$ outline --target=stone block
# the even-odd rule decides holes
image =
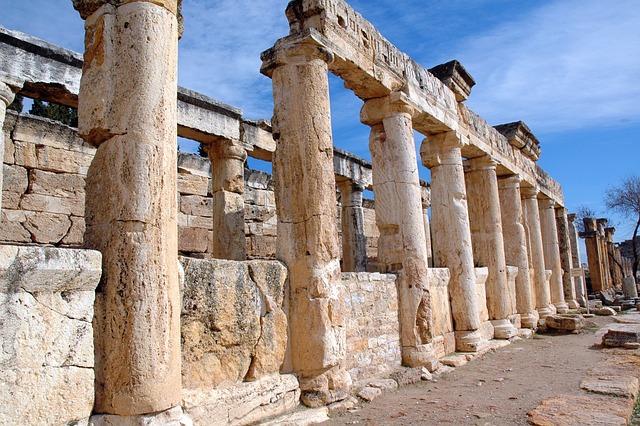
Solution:
[[[190,416],[195,425],[221,426],[255,424],[266,418],[277,416],[294,409],[299,403],[300,393],[297,380],[294,375],[276,375],[263,378],[258,381],[239,383],[234,386],[202,389],[184,388],[182,393],[183,399],[182,403],[186,413]],[[279,421],[275,424],[285,424]],[[326,408],[324,410],[326,418]]]
[[[440,359],[440,362],[445,365],[452,367],[459,367],[464,365],[467,363],[467,359],[465,355],[450,355],[444,357]]]
[[[38,163],[36,154],[35,145],[29,143],[14,141],[14,162],[16,165],[25,167],[31,169],[38,167]]]
[[[376,380],[369,382],[369,386],[376,388],[378,388],[384,391],[389,390],[395,390],[398,388],[398,384],[395,380],[391,379],[378,379],[380,380]],[[423,373],[424,375],[424,371],[423,369]]]
[[[5,191],[19,194],[23,194],[27,189],[29,182],[26,168],[19,166],[3,164],[3,172],[2,191]]]
[[[180,212],[188,215],[206,217],[212,217],[213,213],[213,202],[211,198],[209,198],[197,195],[188,195],[180,197]]]
[[[186,173],[179,173],[177,183],[178,181],[178,192],[181,194],[193,195],[197,195],[205,197],[209,194],[209,180],[207,177]]]
[[[640,342],[640,324],[613,324],[608,326],[608,331],[602,336],[602,345],[606,347],[623,347],[625,343],[636,343]]]
[[[583,316],[579,314],[555,314],[546,317],[546,326],[553,329],[560,330],[568,331],[581,330],[585,328],[586,322]]]
[[[367,386],[367,387],[362,388],[357,394],[358,397],[368,402],[370,402],[382,395],[382,390],[379,388]]]
[[[30,193],[23,195],[20,204],[21,209],[39,212],[53,213],[83,217],[84,215],[85,202],[83,193],[69,197],[62,197]]]
[[[69,246],[82,246],[84,241],[84,235],[86,228],[84,218],[80,217],[70,216],[71,226],[67,234],[61,241],[62,244]]]
[[[626,398],[614,398],[605,396],[585,395],[571,395],[559,394],[543,401],[535,408],[527,412],[528,423],[539,426],[554,425],[561,426],[584,425],[616,425],[623,426],[627,425],[627,415],[631,412],[633,404]]]
[[[606,306],[601,308],[596,311],[596,314],[602,316],[614,316],[616,315],[616,311],[609,306]]]
[[[178,227],[178,249],[180,252],[191,253],[202,253],[207,252],[211,241],[209,237],[209,233],[208,229],[187,227]]]
[[[152,426],[168,425],[177,426],[193,426],[192,420],[185,416],[180,406],[156,413],[141,415],[124,416],[116,415],[95,415],[90,418],[90,426],[141,426],[139,425]]]
[[[79,174],[63,173],[56,173],[34,169],[29,172],[29,180],[30,186],[29,193],[60,197],[64,197],[79,198],[84,204],[85,182],[85,177]]]
[[[637,397],[640,384],[638,378],[630,376],[595,376],[583,379],[580,384],[581,388],[589,392],[607,395],[613,395],[621,397],[629,398],[635,401]]]
[[[2,191],[2,209],[10,209],[15,210],[19,209],[20,200],[21,198],[21,194],[7,191]]]
[[[390,376],[390,378],[396,381],[399,386],[404,386],[417,383],[422,380],[422,368],[402,368],[393,372]]]
[[[31,235],[24,226],[24,221],[26,220],[26,216],[24,212],[17,210],[8,210],[6,206],[3,204],[0,214],[0,241],[5,242],[28,243],[32,242]]]
[[[37,168],[48,171],[66,173],[86,175],[89,167],[93,158],[93,154],[70,151],[66,149],[55,148],[50,146],[43,146],[37,145],[35,151],[37,163]]]
[[[69,216],[64,214],[57,214],[41,212],[35,212],[32,214],[27,215],[23,225],[26,230],[31,234],[31,241],[42,244],[57,244],[66,236],[71,226],[71,222]]]

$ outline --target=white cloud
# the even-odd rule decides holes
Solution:
[[[640,87],[637,83],[640,78],[640,56],[637,49],[640,44],[640,8],[635,0],[621,0],[611,3],[598,0],[557,0],[531,13],[492,29],[485,34],[460,44],[458,57],[478,82],[468,102],[473,109],[493,124],[523,119],[536,131],[569,129],[589,126],[612,125],[640,122]]]

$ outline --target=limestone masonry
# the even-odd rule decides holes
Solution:
[[[177,86],[177,58],[182,27],[181,0],[74,0],[70,3],[86,23],[84,56],[0,26],[0,188],[0,424],[101,425],[203,425],[252,424],[293,411],[300,403],[319,409],[350,406],[355,390],[366,401],[382,391],[444,371],[440,360],[474,357],[542,326],[568,329],[585,325],[581,315],[558,315],[587,306],[589,289],[607,299],[617,289],[630,298],[638,297],[629,262],[613,242],[613,231],[602,219],[587,218],[581,234],[564,205],[561,185],[539,167],[540,143],[523,121],[493,127],[465,106],[475,81],[460,63],[453,61],[427,69],[396,48],[343,0],[294,0],[285,8],[291,31],[262,53],[262,73],[272,79],[274,115],[263,120],[247,120],[240,109]],[[332,145],[328,72],[338,75],[362,102],[359,119],[370,128],[371,163]],[[78,108],[78,129],[40,117],[6,110],[17,94]],[[207,157],[176,152],[176,136],[201,142]],[[273,175],[247,168],[247,156],[272,163]],[[590,273],[588,284],[580,262],[579,236],[585,239]],[[429,168],[432,182],[419,180],[419,167]]]

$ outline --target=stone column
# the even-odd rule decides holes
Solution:
[[[261,71],[272,78],[274,103],[274,134],[278,143],[273,158],[273,174],[275,182],[276,211],[278,219],[277,258],[287,265],[289,272],[290,297],[289,320],[291,357],[293,369],[298,374],[303,402],[308,406],[325,405],[346,398],[351,386],[350,376],[342,366],[346,353],[345,307],[341,292],[340,256],[336,218],[336,187],[333,164],[333,155],[327,63],[333,61],[333,54],[312,38],[292,41],[286,38],[280,40],[275,47],[263,54],[263,66]]]
[[[375,202],[376,223],[380,233],[378,244],[378,257],[379,267],[382,272],[398,271],[399,314],[403,364],[409,366],[421,366],[433,367],[438,361],[429,344],[432,340],[433,323],[428,276],[428,263],[421,198],[421,190],[412,124],[412,110],[400,93],[388,97],[367,101],[361,110],[361,122],[371,126],[369,145],[372,158],[372,171]]]
[[[558,234],[559,253],[562,272],[562,280],[564,300],[567,304],[569,309],[578,309],[579,305],[576,300],[576,296],[574,279],[572,275],[572,269],[571,246],[569,234],[569,228],[566,208],[562,207],[555,208],[556,223]]]
[[[509,316],[515,313],[515,301],[510,300],[509,296],[507,274],[497,178],[496,171],[497,162],[489,156],[482,156],[465,161],[465,174],[474,262],[475,266],[488,267],[489,274],[486,283],[486,297],[489,317],[494,327],[495,338],[502,339],[508,339],[516,335],[517,331],[510,321]]]
[[[247,156],[246,151],[238,141],[223,140],[209,145],[208,152],[212,167],[213,243],[213,249],[212,254],[214,258],[241,261],[246,259],[246,247],[244,209],[244,166]]]
[[[487,341],[479,330],[481,326],[476,291],[476,280],[465,185],[461,149],[464,143],[456,132],[446,132],[430,136],[424,140],[421,147],[422,163],[431,170],[432,216],[432,229],[434,265],[438,267],[446,267],[450,269],[451,279],[449,287],[452,313],[454,320],[457,349],[461,351],[474,351],[482,349],[487,345]]]
[[[6,110],[8,106],[12,103],[15,96],[14,90],[9,86],[3,82],[0,82],[0,167],[3,164],[5,147],[3,126],[6,114]],[[2,205],[1,195],[3,184],[3,171],[4,170],[0,169],[0,212]]]
[[[538,201],[543,244],[543,248],[545,265],[547,269],[551,270],[550,287],[551,302],[556,308],[558,313],[564,313],[568,312],[568,306],[564,299],[564,291],[562,279],[562,270],[559,249],[558,235],[555,217],[555,202],[547,198],[543,198]]]
[[[425,232],[425,236],[427,251],[428,266],[433,267],[433,256],[432,251],[431,232],[430,221],[428,211],[431,205],[431,197],[430,188],[422,186],[421,189],[421,197],[422,205],[423,217]]]
[[[600,240],[601,238],[598,232],[598,226],[595,218],[585,218],[583,219],[585,230],[581,235],[585,240],[585,244],[592,289],[593,293],[606,290],[605,284],[604,265],[602,253],[601,249],[602,245]]]
[[[338,183],[338,188],[341,194],[342,208],[342,257],[343,261],[342,268],[343,272],[367,272],[367,264],[366,239],[364,228],[364,216],[362,207],[364,186],[361,184],[347,179]]]
[[[596,221],[598,230],[601,259],[602,265],[603,281],[604,283],[603,288],[606,289],[613,287],[612,278],[610,272],[610,264],[609,260],[606,236],[605,230],[607,226],[608,220],[604,218],[601,218]]]
[[[524,186],[521,190],[522,200],[525,213],[525,224],[528,229],[530,257],[530,264],[533,270],[533,283],[535,291],[535,306],[541,319],[556,312],[550,305],[550,293],[545,274],[545,263],[544,252],[537,197],[538,191],[534,188]]]
[[[84,65],[79,96],[79,134],[97,150],[88,172],[86,184],[86,246],[102,252],[103,275],[96,296],[94,324],[95,348],[96,398],[94,412],[131,416],[161,412],[181,405],[180,299],[178,273],[177,220],[177,152],[177,47],[178,37],[177,0],[123,2],[88,0],[74,0],[74,6],[86,22]]]
[[[575,222],[578,215],[574,214],[567,215],[569,235],[571,251],[571,260],[572,274],[574,281],[576,295],[576,299],[580,306],[586,307],[586,299],[587,295],[585,294],[584,279],[581,261],[580,246],[579,238]]]
[[[520,190],[521,179],[519,175],[514,175],[498,180],[502,224],[506,264],[518,267],[518,273],[515,278],[516,294],[516,311],[520,314],[522,327],[534,329],[537,325],[538,317],[532,295],[526,233],[523,223],[523,213]]]

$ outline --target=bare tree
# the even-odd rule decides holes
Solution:
[[[577,207],[576,211],[577,219],[576,217],[577,229],[580,232],[584,232],[586,231],[584,223],[584,219],[589,217],[592,218],[597,218],[597,214],[595,210],[585,204],[581,204],[581,205]]]
[[[620,185],[607,190],[605,202],[607,208],[635,221],[635,226],[632,238],[633,260],[633,276],[636,278],[639,264],[638,249],[636,243],[637,234],[640,227],[640,177],[633,175],[624,179]]]

